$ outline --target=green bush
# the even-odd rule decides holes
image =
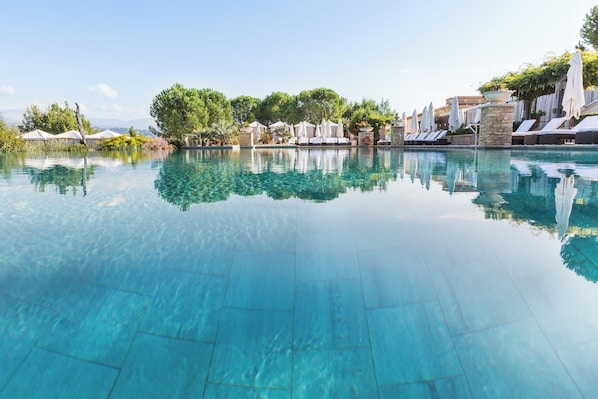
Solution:
[[[98,150],[122,150],[142,148],[147,141],[152,140],[143,136],[136,136],[132,137],[127,135],[121,135],[112,138],[104,139],[100,140],[98,144]]]
[[[25,147],[25,141],[19,137],[19,132],[17,128],[13,126],[7,126],[3,119],[0,118],[0,152],[8,152],[23,151]]]

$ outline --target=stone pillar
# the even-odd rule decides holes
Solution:
[[[404,146],[404,136],[405,128],[404,123],[400,123],[397,121],[393,121],[393,123],[391,126],[391,146],[396,147],[400,147]]]
[[[360,130],[358,136],[358,146],[373,146],[374,144],[374,137],[373,128],[369,127],[367,128],[360,128]]]
[[[254,147],[253,128],[241,128],[239,135],[239,143],[240,147]]]
[[[478,141],[478,146],[511,146],[512,142],[514,104],[502,103],[488,103],[481,106],[481,117]]]

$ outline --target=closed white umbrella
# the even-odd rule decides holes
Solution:
[[[449,116],[448,122],[449,124],[449,130],[453,132],[455,132],[462,124],[462,117],[460,117],[460,112],[459,107],[458,98],[455,96],[452,101]]]
[[[404,112],[403,111],[402,116],[403,125],[405,128],[405,134],[406,132],[407,127],[406,124],[406,113]]]
[[[562,104],[567,120],[574,116],[577,120],[580,117],[581,109],[585,104],[585,99],[583,86],[582,65],[581,57],[579,52],[576,52],[569,63],[570,67],[567,73],[567,81],[564,93]]]
[[[417,133],[418,131],[418,125],[417,114],[417,110],[414,109],[412,116],[411,129],[411,133]]]
[[[295,135],[294,129],[292,124],[290,124],[289,127],[289,132],[291,137],[294,137]]]
[[[428,109],[427,107],[424,107],[422,111],[422,115],[420,125],[420,129],[421,133],[425,133],[429,131]]]
[[[434,131],[434,125],[435,121],[434,114],[434,110],[432,102],[430,102],[428,109],[428,122],[429,130],[430,132]]]
[[[557,223],[556,227],[560,237],[564,236],[568,227],[574,199],[577,193],[577,190],[574,186],[575,180],[573,175],[568,177],[562,173],[560,176],[560,180],[555,189],[555,205],[556,211],[555,218]]]
[[[336,136],[339,138],[342,137],[344,137],[344,133],[342,119],[339,119],[338,124]]]

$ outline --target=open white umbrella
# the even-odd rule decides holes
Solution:
[[[569,63],[570,67],[567,73],[567,81],[563,97],[562,105],[567,119],[574,117],[579,120],[581,109],[585,104],[584,87],[583,89],[582,62],[581,57],[579,52],[576,52]]]
[[[417,114],[417,110],[414,109],[412,116],[411,127],[411,133],[417,133],[418,131],[418,125]]]
[[[452,101],[449,116],[448,122],[450,131],[455,132],[463,123],[461,115],[459,108],[458,98],[455,96]]]

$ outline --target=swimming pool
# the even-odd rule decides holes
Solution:
[[[0,398],[175,398],[598,398],[598,188],[598,151],[451,150],[279,149],[230,151],[186,151],[160,156],[125,155],[74,157],[56,155],[40,157],[0,156],[0,216],[3,231],[0,247]]]

